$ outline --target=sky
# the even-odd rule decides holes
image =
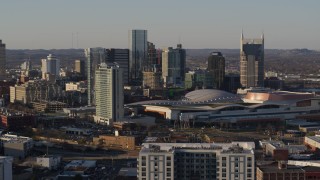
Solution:
[[[148,29],[148,41],[152,42],[159,48],[174,46],[181,42],[184,48],[239,48],[242,28],[245,38],[259,38],[264,32],[266,49],[281,49],[304,48],[320,50],[320,0],[270,0],[266,1],[258,0],[131,0],[0,0],[0,38],[7,45],[7,49],[55,49],[96,47],[115,48],[128,48],[128,30],[133,29]]]

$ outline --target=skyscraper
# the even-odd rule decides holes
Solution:
[[[133,30],[129,31],[129,78],[130,84],[141,85],[142,79],[142,72],[147,60],[147,50],[148,46],[147,41],[147,30]]]
[[[183,50],[181,44],[178,44],[176,50],[171,47],[170,47],[162,52],[162,74],[164,81],[164,83],[166,87],[170,86],[177,87],[175,86],[180,86],[182,87],[184,82],[185,72],[186,54],[184,48]]]
[[[75,60],[75,66],[74,71],[84,76],[85,76],[85,61],[79,60]]]
[[[225,73],[225,59],[222,54],[221,52],[212,52],[208,58],[208,65],[207,69],[212,76],[213,76],[214,82],[213,87],[219,89],[221,89],[223,84]]]
[[[106,52],[106,62],[109,63],[115,63],[119,65],[120,69],[122,69],[123,75],[123,83],[124,85],[128,85],[129,83],[129,50],[127,49],[117,49],[111,48],[113,49],[107,49]]]
[[[55,56],[51,54],[50,53],[47,57],[47,59],[43,59],[41,60],[42,64],[42,79],[46,79],[47,74],[54,75],[55,77],[59,77],[60,75],[60,60]]]
[[[6,73],[6,48],[4,42],[3,44],[1,39],[0,42],[0,80],[3,79],[5,79]]]
[[[264,37],[262,34],[261,39],[244,39],[243,34],[242,32],[240,42],[241,45],[240,50],[240,82],[243,88],[244,87],[263,87],[264,73]]]
[[[148,42],[147,60],[146,65],[144,69],[144,71],[151,72],[153,67],[153,65],[157,64],[157,49],[156,49],[154,44],[152,42]]]
[[[111,64],[101,63],[96,70],[95,78],[96,82],[95,83],[96,113],[95,122],[110,125],[115,121],[120,121],[123,116],[124,112],[123,107],[124,109],[123,81],[122,70],[117,64]]]
[[[105,48],[102,48],[99,47],[95,48],[89,48],[85,49],[86,65],[86,72],[88,87],[88,105],[90,106],[95,104],[94,92],[95,82],[95,71],[98,67],[98,65],[104,62],[105,62],[105,56],[106,52]]]

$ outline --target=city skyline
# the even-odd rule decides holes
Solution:
[[[190,1],[178,2],[164,1],[158,3],[142,0],[137,2],[125,1],[118,2],[90,1],[64,1],[44,2],[40,1],[24,2],[14,0],[1,2],[0,15],[5,18],[0,20],[1,26],[0,37],[7,45],[7,49],[52,49],[97,47],[114,48],[128,48],[128,30],[135,29],[148,29],[148,40],[154,43],[158,48],[165,48],[172,44],[182,43],[185,48],[223,48],[238,49],[238,38],[242,28],[246,37],[259,37],[263,31],[267,39],[265,49],[281,49],[304,48],[319,50],[319,35],[320,25],[316,23],[319,16],[318,9],[320,2],[313,0],[305,2],[284,0],[280,2],[276,1],[261,2],[249,1],[214,2],[206,0],[199,2]]]

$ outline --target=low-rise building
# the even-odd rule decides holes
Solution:
[[[56,156],[46,155],[45,156],[37,157],[36,160],[37,165],[42,166],[40,167],[45,167],[51,170],[54,169],[58,169],[58,168],[60,165],[61,161],[61,157],[60,156]]]
[[[78,91],[84,93],[87,89],[87,87],[85,83],[83,82],[69,82],[71,83],[67,83],[65,84],[66,88],[66,91]]]
[[[64,107],[65,109],[67,106],[67,104],[62,102],[56,101],[41,101],[37,102],[32,102],[32,105],[35,110],[39,112],[53,112],[62,111]]]
[[[123,149],[134,150],[139,143],[140,142],[140,138],[133,136],[123,136],[115,135],[117,136],[111,135],[101,135],[98,137],[94,137],[93,139],[93,143],[97,145],[100,145],[108,147]]]
[[[255,148],[254,143],[248,142],[234,142],[230,143],[144,143],[139,155],[138,162],[138,179],[141,180],[148,179],[152,180],[157,179],[196,179],[205,180],[214,179],[225,180],[229,179],[250,180],[254,180],[255,168],[255,162],[253,149]]]
[[[257,168],[256,180],[308,180],[312,180],[319,179],[320,177],[320,167],[310,163],[299,163],[297,160],[297,163],[292,163],[284,161],[280,161],[277,163],[275,163],[260,165]]]
[[[23,159],[30,154],[33,148],[33,142],[32,138],[21,136],[6,134],[5,134],[0,137],[0,147],[3,151],[5,156],[11,156],[15,158],[22,159]]]
[[[320,136],[306,136],[304,140],[304,144],[308,147],[313,151],[317,153],[319,153],[320,151]]]
[[[32,127],[35,123],[35,118],[33,115],[27,114],[23,112],[16,112],[10,111],[7,109],[3,109],[1,110],[0,111],[0,117],[1,127],[3,128],[11,131],[20,130],[27,127]]]

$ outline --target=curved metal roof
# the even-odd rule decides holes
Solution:
[[[190,92],[185,95],[185,97],[187,101],[198,102],[208,102],[216,100],[228,100],[229,98],[230,102],[232,102],[240,100],[240,98],[238,95],[230,93],[225,91],[213,89],[200,89],[202,90],[197,90]]]

